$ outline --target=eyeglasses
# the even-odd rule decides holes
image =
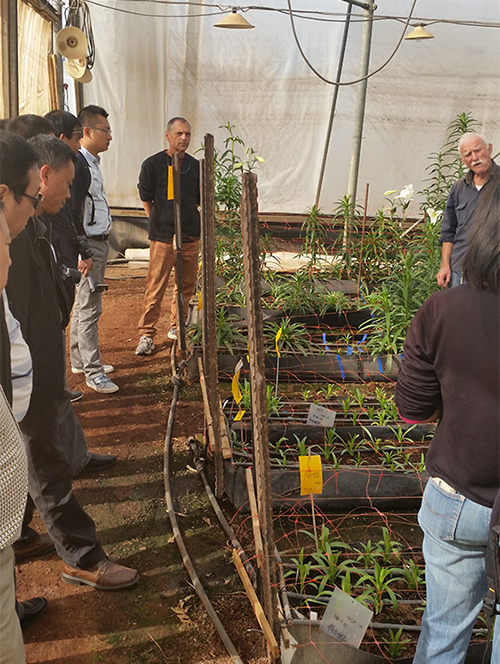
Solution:
[[[81,137],[83,136],[83,129],[79,129],[72,132],[72,135],[77,135]]]
[[[93,130],[101,131],[107,134],[107,135],[111,135],[112,134],[112,130],[109,128],[87,127]]]
[[[40,203],[44,200],[44,198],[43,194],[39,193],[38,192],[37,196],[33,196],[23,192],[18,192],[13,190],[13,193],[27,198],[31,201],[33,209],[36,210],[36,209]]]

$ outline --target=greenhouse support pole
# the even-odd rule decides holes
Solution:
[[[350,170],[347,193],[350,199],[352,206],[351,213],[346,221],[344,232],[344,248],[347,248],[348,240],[348,226],[354,215],[357,189],[363,129],[367,91],[368,79],[366,78],[359,83],[355,113],[354,117],[353,140],[352,144]],[[371,9],[364,9],[364,21],[362,38],[361,57],[360,78],[366,77],[368,73],[373,25],[373,18],[375,5],[373,0],[368,0]]]
[[[267,619],[276,638],[279,643],[279,630],[277,596],[277,572],[274,554],[274,542],[268,431],[263,327],[261,303],[259,235],[257,197],[257,176],[253,173],[243,173],[242,179],[241,219],[243,246],[245,285],[247,304],[249,358],[251,392],[251,401],[255,481],[257,504],[260,520],[263,544],[263,554],[261,562],[260,575],[264,609]],[[269,659],[273,658],[268,647]]]
[[[185,319],[184,308],[183,281],[182,254],[182,238],[181,215],[181,197],[180,184],[179,161],[178,153],[174,153],[172,157],[173,169],[174,193],[174,226],[175,230],[174,243],[174,248],[176,255],[176,271],[177,293],[177,331],[180,354],[184,357],[186,349]]]
[[[315,206],[318,208],[324,177],[331,136],[340,85],[335,85],[330,113],[321,166],[315,201]],[[352,10],[352,3],[350,2],[346,12],[346,16],[340,53],[336,77],[336,83],[340,83],[344,61],[348,34]]]
[[[214,135],[206,134],[204,138],[204,158],[201,162],[201,190],[202,270],[202,291],[203,363],[208,399],[212,421],[216,482],[215,493],[218,499],[224,494],[224,471],[222,451],[222,438],[221,415],[219,404],[218,377],[218,365],[216,331],[216,300],[215,277],[216,270],[215,249],[215,216],[214,171]]]

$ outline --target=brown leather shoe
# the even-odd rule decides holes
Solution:
[[[63,566],[62,579],[67,583],[77,585],[86,584],[94,588],[102,590],[118,590],[128,588],[134,586],[139,580],[139,575],[136,570],[117,564],[106,558],[88,570],[83,570],[71,567],[63,562]]]
[[[18,544],[14,543],[12,546],[14,551],[16,563],[19,563],[29,558],[46,555],[54,550],[54,545],[48,534],[38,535],[36,536],[38,537],[28,544]]]

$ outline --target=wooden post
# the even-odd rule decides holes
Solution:
[[[218,360],[216,338],[216,300],[215,277],[216,264],[215,257],[215,204],[214,181],[214,137],[207,133],[204,138],[204,148],[205,156],[201,163],[201,197],[202,207],[201,218],[202,240],[202,296],[203,316],[202,320],[203,328],[203,364],[208,398],[212,420],[214,440],[213,455],[214,453],[216,479],[215,494],[219,498],[223,495],[224,487],[224,467],[222,451],[222,427],[218,385]]]
[[[184,304],[183,283],[182,252],[181,204],[180,178],[179,165],[179,156],[175,152],[172,157],[173,169],[174,191],[174,224],[175,228],[174,243],[174,248],[176,255],[176,271],[177,293],[177,337],[181,356],[185,357],[186,344]]]
[[[279,628],[277,604],[277,576],[274,549],[273,517],[272,512],[266,392],[264,353],[264,341],[261,304],[259,235],[258,226],[257,191],[257,176],[252,173],[243,173],[242,181],[241,217],[247,309],[252,421],[257,504],[263,540],[263,551],[261,573],[261,582],[264,611],[274,634],[279,640]]]
[[[18,71],[18,41],[17,0],[0,0],[1,4],[1,14],[2,18],[0,47],[2,50],[2,68],[1,75],[2,93],[4,104],[0,111],[4,118],[13,118],[17,116],[19,112],[19,94]]]

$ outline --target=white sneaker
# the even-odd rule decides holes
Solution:
[[[154,343],[152,338],[144,334],[140,339],[139,343],[135,351],[135,355],[151,355],[155,347]]]
[[[119,390],[119,387],[113,382],[104,374],[102,374],[94,378],[87,379],[86,383],[88,387],[89,387],[99,393],[108,394],[116,392]]]
[[[169,339],[173,340],[177,340],[177,332],[176,328],[172,327],[171,327],[167,335]]]
[[[114,367],[111,365],[103,364],[103,369],[105,374],[108,374],[114,372]],[[78,368],[72,367],[71,370],[73,374],[81,374],[85,373],[83,368]]]

